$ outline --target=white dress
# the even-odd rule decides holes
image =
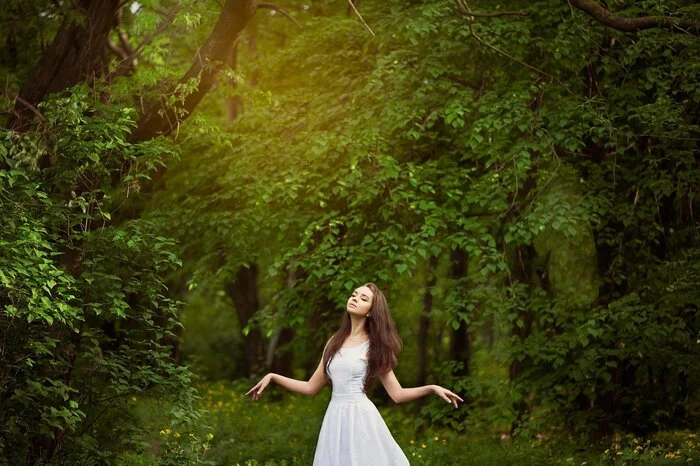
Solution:
[[[393,437],[376,407],[363,391],[364,378],[367,371],[367,351],[370,344],[368,340],[355,348],[341,348],[328,364],[328,370],[332,383],[332,396],[323,419],[314,456],[313,466],[402,466],[409,465],[409,461]]]

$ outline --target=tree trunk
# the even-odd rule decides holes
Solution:
[[[294,329],[288,328],[279,328],[275,333],[269,344],[268,349],[266,364],[270,371],[279,374],[286,376],[291,377],[293,373],[293,352],[288,348],[283,348],[284,353],[280,353],[280,348],[292,342],[295,335]],[[298,271],[290,268],[287,273],[287,287],[292,288],[298,279],[297,274]]]
[[[425,279],[426,285],[423,297],[423,311],[420,318],[418,334],[418,372],[416,382],[416,386],[421,386],[426,385],[428,360],[429,334],[430,324],[432,319],[431,315],[433,304],[433,289],[436,284],[436,270],[439,259],[435,256],[431,256],[428,261],[425,272],[426,275]],[[415,401],[414,410],[418,416],[422,407],[426,402],[427,398],[421,398]],[[423,423],[423,430],[426,426]]]
[[[59,92],[80,82],[90,83],[105,73],[108,61],[107,48],[107,41],[110,31],[117,25],[120,0],[77,0],[76,7],[83,14],[79,20],[70,12],[34,70],[21,88],[15,103],[13,115],[9,119],[9,128],[21,132],[26,131],[36,113],[36,106],[50,93]]]
[[[494,320],[493,315],[489,315],[484,322],[483,329],[483,336],[486,342],[486,346],[490,351],[492,349],[495,342],[496,336],[494,326]]]
[[[427,360],[429,331],[431,319],[431,314],[433,303],[433,289],[436,283],[436,277],[437,257],[431,255],[426,268],[426,287],[423,296],[423,312],[420,318],[418,334],[418,373],[416,381],[416,386],[421,386],[426,384],[427,370]]]
[[[519,245],[514,252],[516,256],[512,274],[515,279],[514,281],[527,284],[528,296],[535,289],[533,265],[535,258],[535,251],[533,245]],[[511,329],[511,335],[516,336],[521,343],[525,341],[531,333],[532,329],[533,316],[531,311],[524,309],[514,309],[516,316]],[[511,437],[514,433],[516,428],[524,421],[526,414],[530,412],[530,407],[527,401],[527,396],[523,393],[521,399],[513,403],[513,407],[516,413],[516,418],[511,425],[510,432]],[[509,373],[509,379],[512,386],[519,381],[527,363],[527,359],[519,360],[514,357],[511,363]]]
[[[473,338],[469,329],[469,324],[461,319],[458,329],[453,329],[451,334],[450,359],[462,362],[464,366],[456,372],[457,376],[467,377],[470,375],[472,352],[472,344]],[[451,252],[451,264],[450,277],[454,280],[462,280],[467,277],[468,269],[467,256],[463,249],[459,248]],[[456,312],[467,312],[467,309],[457,309]],[[460,294],[464,292],[464,290],[460,290]]]
[[[241,328],[246,327],[253,316],[259,309],[259,298],[257,282],[258,267],[254,262],[248,267],[241,267],[238,271],[236,277],[236,281],[225,285],[226,291],[233,301]],[[244,370],[246,375],[251,375],[258,369],[262,361],[263,347],[263,338],[259,329],[253,327],[248,334],[244,336],[244,349],[245,353],[244,364]]]

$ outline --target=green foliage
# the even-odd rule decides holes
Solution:
[[[267,29],[260,29],[255,56],[241,49],[240,75],[257,77],[211,95],[213,102],[232,93],[242,99],[244,110],[232,127],[213,111],[205,126],[190,126],[185,159],[168,173],[174,189],[160,194],[153,211],[193,256],[192,277],[214,290],[235,279],[235,271],[252,262],[267,266],[265,308],[250,321],[268,333],[284,324],[320,342],[337,324],[337,311],[318,308],[321,302],[340,306],[353,286],[370,279],[386,286],[390,302],[398,302],[400,293],[415,293],[414,282],[432,255],[440,258],[434,327],[457,330],[463,321],[473,334],[490,321],[503,330],[505,347],[497,353],[502,368],[518,363],[522,369],[505,396],[496,396],[502,380],[456,380],[435,368],[432,375],[478,397],[491,397],[494,423],[519,421],[518,432],[534,432],[548,424],[565,425],[575,432],[610,428],[646,431],[673,425],[685,416],[687,397],[697,393],[700,364],[696,356],[699,299],[691,284],[697,282],[697,223],[690,213],[697,204],[697,153],[698,43],[693,35],[652,28],[635,34],[616,34],[565,3],[514,2],[506,8],[527,14],[468,18],[450,0],[425,2],[370,2],[362,5],[363,15],[378,35],[363,34],[356,17],[334,14],[306,19],[304,32],[293,31],[284,47],[278,47]],[[458,248],[468,257],[468,275],[446,280],[448,255]],[[305,271],[293,288],[280,285],[287,270]],[[524,399],[539,414],[522,418],[512,405]],[[411,337],[416,313],[404,313],[399,326]],[[615,12],[629,17],[654,8],[626,5]],[[470,5],[475,11],[494,12],[502,6],[495,1]],[[466,416],[448,421],[455,430],[468,425]],[[683,2],[663,8],[680,12],[694,8]],[[308,321],[321,318],[320,329],[308,330]],[[423,413],[437,423],[436,413]]]
[[[700,94],[697,36],[656,27],[625,35],[607,27],[562,1],[469,2],[477,12],[521,11],[523,15],[469,16],[453,0],[361,2],[362,14],[378,35],[370,36],[342,2],[316,3],[295,13],[304,23],[303,31],[258,12],[247,49],[239,42],[236,70],[227,70],[194,115],[174,135],[180,146],[161,138],[137,144],[128,141],[143,101],[178,102],[195,88],[197,76],[168,93],[163,92],[184,73],[221,9],[216,2],[182,2],[167,33],[152,35],[160,29],[160,9],[175,4],[147,0],[138,14],[125,11],[122,24],[134,46],[147,41],[134,74],[75,86],[40,103],[33,129],[24,134],[3,131],[0,155],[11,167],[0,172],[0,307],[0,324],[5,331],[0,382],[0,456],[19,463],[54,457],[66,462],[157,461],[165,464],[201,462],[205,435],[159,438],[161,452],[150,458],[126,399],[140,391],[176,400],[168,415],[172,433],[199,421],[189,371],[172,360],[170,345],[178,338],[177,297],[193,290],[187,310],[195,312],[235,280],[238,269],[259,264],[262,310],[244,325],[218,315],[226,305],[216,301],[199,316],[186,316],[193,328],[183,338],[185,352],[200,354],[195,363],[208,378],[236,375],[241,341],[258,325],[267,338],[280,327],[295,328],[297,355],[317,361],[316,348],[338,324],[337,308],[356,284],[371,280],[385,288],[410,355],[427,276],[437,274],[431,318],[431,379],[471,398],[461,413],[427,403],[416,422],[400,423],[405,433],[426,421],[461,433],[472,429],[509,430],[532,437],[550,429],[580,433],[623,430],[641,433],[696,424],[688,405],[700,388],[698,296],[697,149]],[[59,2],[14,2],[0,14],[0,34],[18,39],[0,53],[0,75],[11,93],[26,79],[48,36],[67,18],[81,21],[80,13]],[[240,420],[212,414],[221,431],[242,436],[242,452],[214,436],[212,455],[232,461],[279,461],[280,451],[265,458],[260,434],[241,432]],[[610,8],[624,18],[656,13],[697,18],[697,5],[687,2],[619,2]],[[165,188],[150,199],[145,215],[126,221],[144,199],[134,196],[157,168],[168,165]],[[448,341],[460,327],[471,332],[475,349],[469,361],[449,361]],[[291,453],[308,462],[311,431]],[[465,273],[454,273],[451,255],[458,251],[466,256]],[[242,102],[242,112],[231,122],[221,103]],[[443,462],[451,456],[437,450],[424,464]],[[480,332],[489,327],[497,338],[488,345]],[[216,332],[206,332],[205,319],[221,324]],[[7,94],[0,102],[9,112],[14,102]],[[413,377],[413,367],[404,363],[397,370]]]
[[[126,397],[145,391],[173,399],[172,421],[184,425],[198,419],[190,407],[197,394],[189,388],[192,374],[172,360],[170,348],[164,343],[180,325],[176,318],[177,301],[165,295],[162,274],[180,265],[172,240],[156,234],[154,224],[144,221],[129,222],[109,227],[111,197],[121,189],[130,189],[173,150],[165,143],[129,144],[126,139],[135,122],[133,109],[101,104],[87,88],[78,86],[66,96],[45,101],[39,108],[44,114],[43,132],[33,131],[24,135],[4,131],[1,152],[12,168],[0,172],[0,209],[3,213],[3,227],[0,231],[0,326],[5,330],[2,351],[0,457],[11,464],[48,460],[102,465],[118,451],[127,448],[139,429],[125,414]],[[113,190],[110,185],[112,172],[120,170],[123,161],[139,159],[124,186]],[[39,170],[36,163],[47,156],[50,166]],[[113,429],[119,429],[124,435],[114,436]]]

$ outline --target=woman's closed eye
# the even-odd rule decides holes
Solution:
[[[368,302],[368,299],[363,297],[364,298],[361,298],[363,302]],[[357,295],[358,294],[354,293],[353,292],[352,297],[357,297]]]

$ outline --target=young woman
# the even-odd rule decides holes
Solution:
[[[378,377],[393,401],[399,403],[413,400],[433,393],[457,408],[462,399],[454,393],[438,385],[430,385],[412,388],[402,388],[393,372],[402,345],[383,294],[375,284],[368,283],[354,290],[348,300],[340,329],[326,343],[321,361],[309,381],[301,381],[274,374],[268,374],[250,390],[245,395],[252,394],[252,400],[258,400],[268,383],[274,382],[291,391],[314,397],[328,381],[332,381],[332,396],[321,426],[314,458],[313,466],[399,466],[408,465],[409,461],[392,436],[375,405],[365,394],[368,389]]]

